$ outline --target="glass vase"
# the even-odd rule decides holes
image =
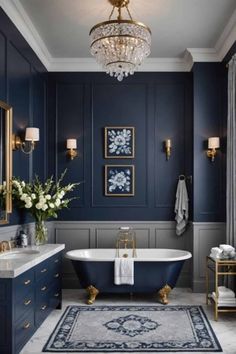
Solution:
[[[35,245],[42,245],[46,243],[48,239],[47,234],[47,228],[45,224],[45,221],[40,220],[35,222]]]

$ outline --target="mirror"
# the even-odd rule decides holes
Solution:
[[[0,101],[0,224],[8,224],[8,214],[12,212],[12,198],[11,191],[12,169],[12,108],[4,102]]]

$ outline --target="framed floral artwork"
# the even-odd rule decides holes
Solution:
[[[134,165],[105,165],[105,195],[108,196],[134,196],[135,186],[135,172]]]
[[[135,129],[136,128],[127,126],[125,127],[116,127],[112,126],[114,127],[105,127],[105,158],[134,158],[135,156]]]

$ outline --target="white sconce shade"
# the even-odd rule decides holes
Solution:
[[[77,147],[77,140],[75,139],[67,139],[66,142],[67,152],[67,156],[72,160],[78,156]]]
[[[39,138],[39,128],[31,127],[30,128],[26,128],[25,139],[25,141],[37,141],[41,140]]]
[[[220,147],[220,138],[218,137],[212,137],[208,138],[208,148],[211,149],[216,149]]]
[[[77,149],[77,140],[75,139],[67,139],[67,149]]]

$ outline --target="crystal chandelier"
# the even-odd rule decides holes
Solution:
[[[121,81],[130,74],[132,76],[142,63],[145,58],[150,55],[151,37],[151,32],[149,28],[142,23],[133,20],[128,8],[129,0],[108,0],[113,7],[108,21],[103,22],[96,25],[90,30],[91,46],[91,53],[96,59],[99,64],[105,69],[107,73]],[[127,11],[129,19],[123,19],[121,13],[124,7]],[[118,11],[118,16],[116,20],[111,19],[116,8]]]

